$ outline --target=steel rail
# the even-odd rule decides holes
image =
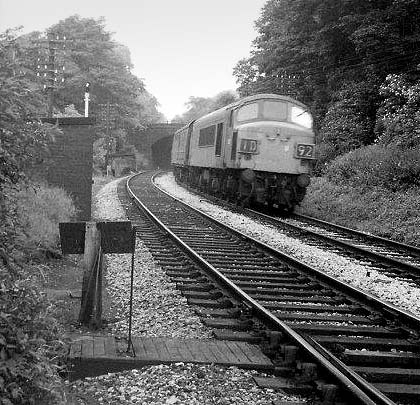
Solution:
[[[226,224],[219,221],[198,209],[193,207],[162,189],[155,185],[160,191],[179,203],[188,207],[195,212],[200,215],[215,223],[219,226],[226,229],[240,238],[244,238],[261,247],[262,249],[286,262],[290,265],[301,269],[307,273],[314,275],[317,279],[321,279],[326,283],[333,286],[362,301],[377,309],[390,314],[394,318],[401,320],[408,325],[413,328],[420,330],[420,318],[409,312],[401,309],[373,295],[358,288],[341,281],[285,253],[280,251],[261,241],[243,233]]]
[[[359,236],[374,242],[382,243],[393,247],[399,249],[405,250],[414,254],[420,255],[420,247],[415,246],[399,242],[389,239],[384,238],[379,236],[366,233],[365,232],[350,228],[338,224],[332,223],[316,218],[301,214],[292,214],[297,219],[302,218],[307,221],[333,228],[351,235]]]
[[[248,307],[252,308],[255,315],[263,319],[271,325],[284,333],[297,344],[319,364],[335,380],[361,404],[370,405],[395,405],[395,403],[340,361],[331,354],[329,354],[329,359],[325,356],[326,350],[324,348],[324,355],[303,337],[265,308],[242,290],[198,254],[185,243],[158,219],[140,200],[134,193],[129,184],[136,175],[127,178],[126,187],[129,194],[137,206],[144,211],[147,215],[191,257],[209,271],[211,275],[217,279],[222,285],[230,290],[236,298]],[[243,238],[245,237],[262,246],[266,249],[277,255],[284,256],[284,254],[273,249],[267,245],[245,235],[224,224],[222,224],[205,214],[172,196],[157,186],[153,185],[162,192],[179,203],[187,206],[197,213],[226,228]],[[300,266],[309,267],[304,264],[295,260],[289,256],[287,256],[289,262]],[[334,365],[331,360],[336,360]]]
[[[365,256],[375,260],[379,260],[387,264],[395,266],[400,269],[402,269],[416,276],[420,276],[420,267],[389,257],[380,254],[352,244],[353,243],[339,240],[327,235],[320,234],[312,230],[303,228],[298,225],[292,224],[284,221],[280,218],[275,217],[250,209],[245,210],[255,215],[265,218],[270,221],[276,222],[290,228],[325,241],[326,242],[354,252],[362,254]]]

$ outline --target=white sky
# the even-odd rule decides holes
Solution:
[[[168,120],[185,111],[185,104],[190,96],[211,97],[224,90],[233,90],[237,87],[232,71],[237,62],[241,59],[249,56],[252,41],[256,38],[254,23],[260,16],[261,9],[267,0],[70,0],[66,1],[40,0],[0,0],[0,33],[12,27],[23,26],[23,33],[34,31],[42,31],[54,24],[72,15],[77,14],[84,18],[97,18],[104,15],[106,22],[106,30],[115,33],[113,37],[116,41],[125,44],[130,49],[132,62],[134,66],[133,73],[144,80],[147,90],[155,96],[161,105],[160,109]]]

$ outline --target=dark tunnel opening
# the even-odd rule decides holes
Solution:
[[[171,165],[171,151],[172,145],[173,135],[160,139],[151,146],[153,165],[160,168],[165,169],[169,169]]]

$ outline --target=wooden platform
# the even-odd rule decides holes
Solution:
[[[137,357],[128,356],[125,352],[127,346],[121,345],[117,350],[117,343],[114,337],[84,335],[76,337],[72,340],[68,359],[70,366],[69,376],[70,380],[142,367],[148,365],[177,363],[175,362],[227,365],[261,370],[272,370],[274,367],[271,361],[262,353],[258,347],[245,342],[229,341],[210,339],[183,339],[148,337],[139,337],[133,338],[133,343]]]

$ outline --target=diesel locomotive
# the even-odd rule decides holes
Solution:
[[[307,187],[310,183],[310,174],[315,156],[315,137],[312,125],[312,117],[305,105],[287,96],[271,94],[259,94],[244,98],[193,121],[179,130],[174,135],[171,156],[171,162],[175,178],[179,181],[229,200],[234,200],[243,205],[259,204],[290,212],[303,200]]]

